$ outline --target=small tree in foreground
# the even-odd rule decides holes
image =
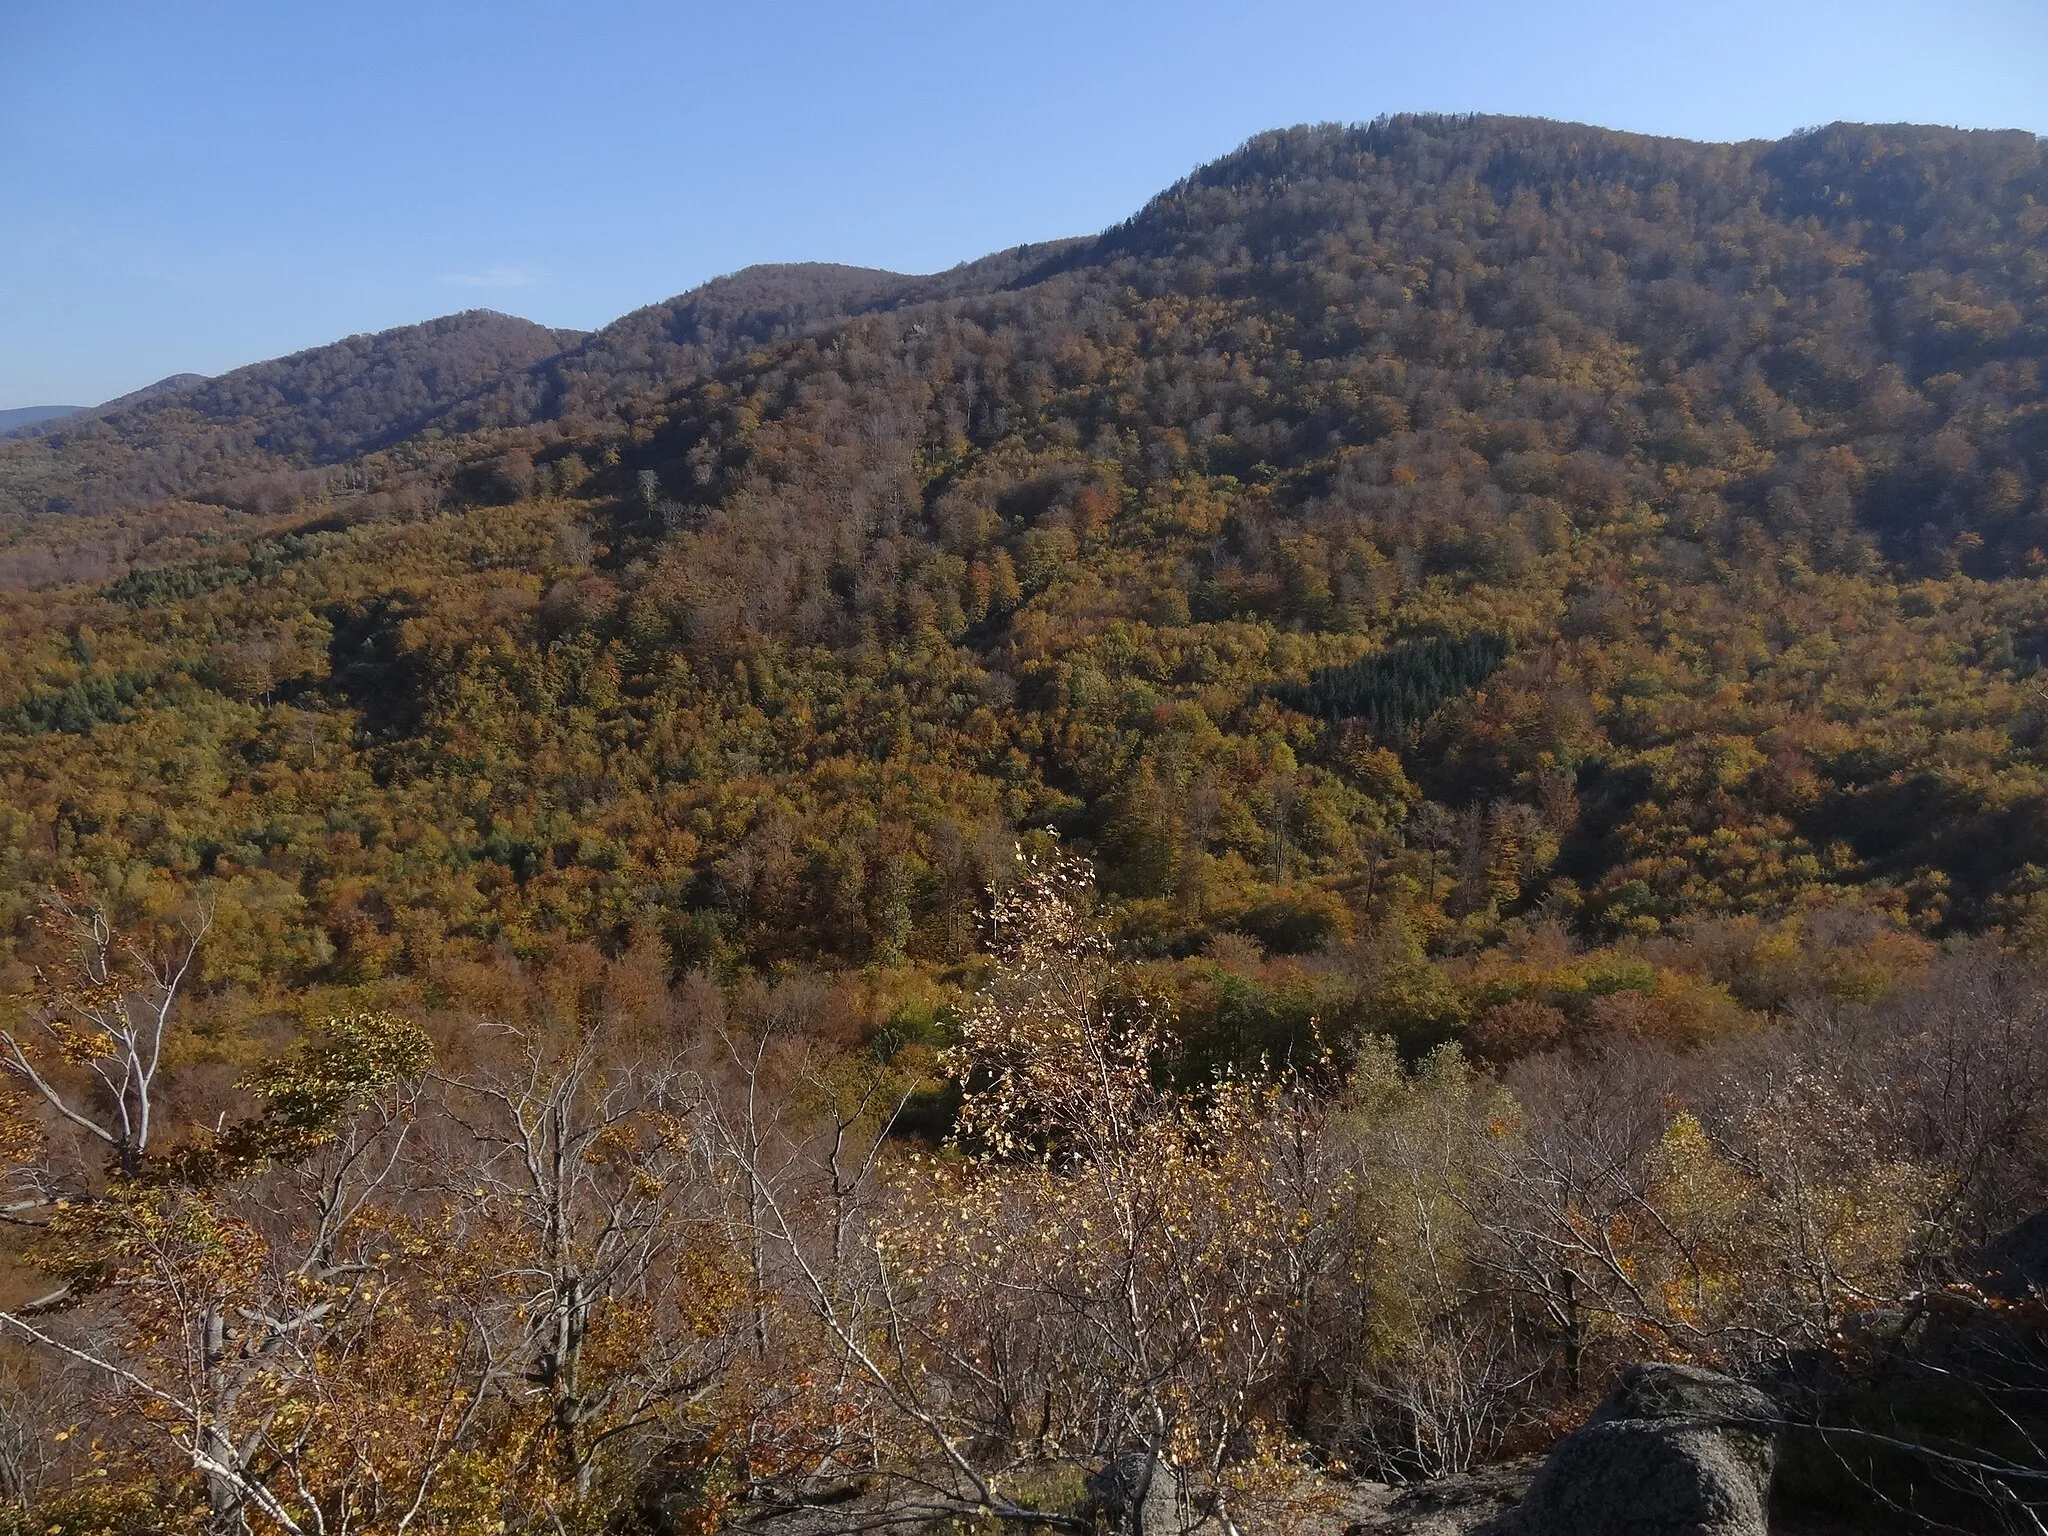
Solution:
[[[246,1081],[257,1112],[175,1148],[97,1193],[63,1201],[40,1232],[30,1256],[59,1281],[65,1307],[0,1313],[5,1330],[86,1369],[129,1422],[153,1432],[125,1448],[148,1463],[164,1448],[202,1478],[207,1531],[241,1532],[254,1515],[288,1533],[364,1527],[386,1512],[423,1506],[477,1405],[477,1393],[453,1384],[477,1375],[474,1344],[451,1293],[451,1268],[425,1263],[426,1236],[388,1204],[406,1151],[429,1045],[416,1027],[385,1014],[361,1013],[330,1019],[320,1039]],[[394,1403],[417,1409],[417,1428],[405,1436],[384,1434]]]
[[[1289,1519],[1305,1481],[1299,1448],[1281,1427],[1292,1342],[1282,1248],[1302,1240],[1271,1122],[1280,1090],[1226,1079],[1189,1094],[1162,1087],[1155,1072],[1162,1039],[1152,1007],[1123,988],[1106,943],[1082,917],[1086,880],[1072,865],[1033,869],[997,900],[992,923],[997,969],[946,1066],[964,1096],[952,1155],[912,1158],[891,1173],[889,1201],[876,1204],[843,1262],[823,1263],[771,1202],[770,1232],[798,1278],[795,1294],[856,1387],[870,1465],[895,1487],[901,1518],[991,1514],[1020,1523],[1079,1526],[1072,1499],[1052,1494],[1109,1463],[1141,1502],[1187,1529],[1211,1523],[1228,1532]]]

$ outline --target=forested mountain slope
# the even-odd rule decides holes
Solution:
[[[2031,136],[1837,126],[1778,144],[1705,146],[1525,120],[1417,119],[1270,134],[1186,180],[1109,233],[916,281],[838,268],[759,269],[626,319],[463,407],[536,422],[395,444],[291,509],[184,503],[119,519],[162,566],[15,605],[6,686],[11,882],[22,893],[78,864],[261,888],[279,926],[248,969],[283,984],[413,973],[443,954],[658,933],[679,965],[948,960],[971,942],[976,893],[1019,828],[1052,828],[1095,856],[1130,942],[1185,956],[1226,932],[1284,953],[1403,943],[1446,957],[1484,953],[1541,914],[1599,942],[1792,922],[1821,907],[1902,936],[2027,923],[2048,877],[2038,658],[2048,649],[2044,158]],[[464,317],[184,391],[266,453],[316,463],[397,431],[368,388],[291,403],[342,358],[376,379],[438,335],[471,338],[420,397],[450,395],[550,335],[494,318]],[[123,485],[94,460],[126,418],[30,444],[75,484]],[[1430,1016],[1448,1028],[1473,1006],[1445,993]]]

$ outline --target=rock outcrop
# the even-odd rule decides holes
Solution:
[[[1363,1482],[1352,1485],[1341,1528],[1344,1536],[1465,1536],[1488,1528],[1522,1499],[1536,1467],[1534,1460],[1518,1459],[1403,1487]]]
[[[1768,1492],[1776,1455],[1776,1408],[1760,1390],[1716,1373],[1683,1366],[1641,1365],[1632,1368],[1582,1427],[1560,1443],[1542,1465],[1521,1504],[1492,1529],[1492,1536],[1766,1536]]]
[[[1133,1452],[1117,1457],[1086,1480],[1090,1508],[1099,1526],[1114,1536],[1172,1536],[1196,1523],[1187,1504],[1182,1477],[1170,1463],[1148,1452]]]

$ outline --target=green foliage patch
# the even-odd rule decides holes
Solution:
[[[130,719],[134,707],[153,683],[153,675],[140,669],[87,677],[61,688],[32,693],[24,702],[0,718],[6,729],[26,736],[53,733],[84,734],[103,724]]]
[[[1319,669],[1303,683],[1283,685],[1274,694],[1283,703],[1325,720],[1361,719],[1375,736],[1395,741],[1426,721],[1447,702],[1479,686],[1502,666],[1508,656],[1508,637],[1494,632],[1479,631],[1460,637],[1432,637],[1403,643],[1340,667]]]

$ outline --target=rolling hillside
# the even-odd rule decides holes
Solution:
[[[259,867],[324,939],[315,970],[377,972],[494,935],[603,934],[645,918],[688,963],[953,954],[987,865],[1018,827],[1051,827],[1096,855],[1134,943],[1185,954],[1227,929],[1284,950],[1343,947],[1395,913],[1427,943],[1469,950],[1541,911],[1604,939],[1843,906],[1914,933],[2027,922],[2048,885],[2048,784],[2035,760],[2035,673],[2048,645],[2042,150],[2029,136],[1841,126],[1780,144],[1705,146],[1511,119],[1417,119],[1272,134],[1194,175],[1100,238],[1013,253],[930,280],[815,266],[741,273],[579,340],[485,314],[350,342],[164,393],[3,451],[120,519],[76,522],[110,563],[98,593],[55,588],[13,618],[13,718],[111,671],[156,680],[98,730],[12,738],[19,879],[48,879],[75,845],[173,877]],[[129,795],[136,742],[172,728],[207,783],[234,786],[285,706],[331,733],[317,764],[266,769],[261,835],[237,789],[173,815],[62,833],[84,784]],[[1497,672],[1407,696],[1394,731],[1369,701],[1318,713],[1300,691],[1364,656],[1482,630],[1506,642]],[[152,483],[188,488],[235,464],[341,464],[349,473],[149,518],[132,505]],[[433,827],[457,857],[418,865],[382,831],[336,865],[311,828],[336,817]],[[228,682],[249,653],[262,687]]]
[[[43,423],[30,439],[0,447],[0,517],[56,512],[108,512],[273,471],[331,464],[407,437],[424,426],[435,412],[513,368],[552,354],[575,336],[488,311],[474,311],[373,335],[355,337],[209,379],[180,375],[77,416]]]

